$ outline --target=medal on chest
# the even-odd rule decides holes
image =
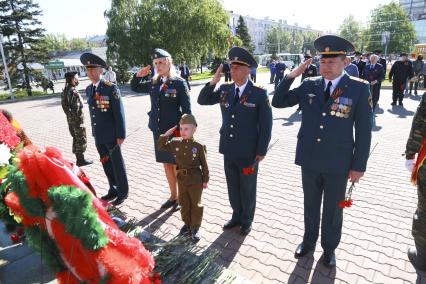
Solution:
[[[95,98],[97,108],[100,109],[101,112],[105,112],[109,109],[110,105],[110,101],[108,96],[101,96],[100,93],[96,93]]]

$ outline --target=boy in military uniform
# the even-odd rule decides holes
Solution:
[[[86,159],[85,160],[84,153],[86,150],[87,145],[86,130],[84,124],[83,104],[83,100],[76,88],[79,82],[78,80],[78,76],[76,71],[73,71],[65,73],[65,82],[66,82],[64,90],[62,94],[61,101],[62,107],[66,115],[70,133],[73,138],[72,152],[76,155],[76,163],[79,167],[91,164],[94,162]]]
[[[413,218],[412,233],[416,247],[409,248],[408,253],[408,257],[414,267],[420,270],[426,271],[426,168],[425,164],[426,156],[426,97],[424,94],[413,120],[412,126],[407,143],[405,152],[407,161],[406,162],[407,169],[412,173],[412,182],[417,185],[418,201],[416,211]],[[417,153],[417,161],[415,161],[415,156]]]
[[[193,136],[197,128],[197,124],[194,116],[190,114],[184,114],[180,120],[180,133],[181,137],[175,137],[168,141],[170,136],[173,134],[177,126],[170,129],[159,137],[158,144],[158,149],[170,152],[174,156],[177,166],[177,176],[179,192],[179,203],[181,206],[181,212],[182,218],[185,223],[181,229],[180,234],[185,234],[191,232],[193,241],[199,241],[201,237],[199,230],[201,224],[203,213],[203,206],[201,202],[201,197],[203,189],[207,188],[207,184],[209,180],[209,172],[206,157],[206,150],[205,146],[194,140]]]
[[[295,78],[301,75],[310,63],[309,59],[305,62],[288,74],[276,89],[272,102],[273,106],[279,108],[291,107],[299,103],[302,107],[302,122],[298,136],[298,141],[296,149],[296,164],[301,166],[304,198],[304,223],[305,229],[303,241],[296,249],[295,257],[301,257],[313,251],[319,235],[322,197],[324,196],[321,226],[321,245],[324,251],[323,258],[325,266],[332,267],[336,266],[335,251],[340,241],[343,221],[343,211],[338,205],[340,201],[345,199],[346,188],[348,179],[352,182],[358,182],[366,170],[371,140],[371,126],[372,112],[371,97],[368,82],[358,78],[349,76],[344,71],[346,55],[354,50],[353,45],[346,40],[337,36],[327,35],[315,39],[314,46],[321,55],[320,77],[309,78],[303,81],[299,87],[289,90]]]
[[[101,159],[102,164],[109,183],[109,189],[108,194],[102,197],[103,200],[108,201],[114,200],[113,205],[118,205],[124,202],[128,195],[128,181],[123,158],[121,152],[121,146],[124,141],[126,134],[124,111],[122,101],[118,87],[114,84],[101,78],[103,72],[103,68],[107,68],[105,61],[96,55],[89,53],[83,53],[80,58],[81,62],[87,69],[87,74],[92,83],[86,89],[87,102],[89,106],[92,128],[92,133],[95,139],[96,146]]]
[[[213,78],[201,91],[198,98],[198,103],[202,105],[209,105],[220,104],[222,116],[222,126],[220,130],[220,139],[219,152],[224,155],[224,167],[230,203],[233,211],[231,219],[223,227],[224,231],[239,226],[241,235],[247,235],[251,232],[256,206],[257,176],[259,164],[265,157],[271,137],[272,123],[272,111],[266,90],[256,86],[248,79],[251,67],[257,67],[257,63],[251,54],[245,49],[238,47],[232,47],[228,53],[231,69],[232,84],[223,84],[215,91],[216,84],[221,80],[222,64],[217,70]]]

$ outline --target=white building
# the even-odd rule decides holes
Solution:
[[[263,54],[267,52],[265,48],[265,43],[266,37],[269,31],[274,27],[279,27],[293,31],[311,31],[319,33],[323,33],[321,31],[315,30],[309,27],[301,27],[297,25],[289,25],[286,20],[281,20],[277,21],[270,19],[267,17],[263,19],[258,19],[253,17],[247,16],[242,16],[248,28],[249,33],[253,42],[255,48],[254,53],[257,54]],[[234,35],[237,27],[240,14],[237,14],[232,11],[228,11],[230,18],[230,28]]]

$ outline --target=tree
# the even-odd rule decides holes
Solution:
[[[42,14],[38,4],[34,4],[32,0],[2,0],[0,6],[0,32],[7,38],[4,45],[11,65],[15,67],[11,69],[18,74],[11,74],[14,79],[23,72],[24,78],[24,84],[29,96],[32,95],[30,83],[30,77],[31,71],[29,63],[34,62],[42,62],[46,61],[47,57],[45,52],[37,48],[36,45],[45,30],[39,27],[41,23],[37,18]]]
[[[287,51],[288,51],[288,47],[291,39],[291,35],[289,31],[284,29],[280,27],[274,27],[266,34],[265,46],[268,52],[269,53],[273,54],[280,53]]]
[[[218,0],[150,0],[146,1],[128,0],[112,0],[111,9],[104,14],[108,21],[107,42],[108,49],[107,53],[108,61],[112,63],[122,60],[133,66],[150,63],[153,49],[158,47],[163,48],[171,53],[176,62],[186,60],[189,65],[193,66],[200,61],[203,56],[207,57],[211,51],[211,55],[223,56],[229,48],[232,40],[231,34],[228,28],[228,16]]]
[[[413,25],[410,21],[404,9],[396,2],[391,2],[390,4],[384,5],[380,5],[372,11],[366,35],[367,41],[367,49],[370,51],[377,49],[384,49],[382,42],[382,34],[386,31],[390,32],[390,40],[387,51],[389,53],[410,52],[416,42],[416,34]]]
[[[297,53],[308,52],[313,54],[315,50],[313,44],[314,41],[320,34],[316,32],[307,32],[294,30],[290,31],[281,27],[273,27],[268,33],[266,37],[265,44],[267,51],[272,54],[287,52],[292,53]]]
[[[248,29],[242,16],[240,14],[238,21],[236,29],[236,36],[241,40],[243,44],[242,46],[246,48],[250,53],[253,53],[254,49],[254,45],[253,45],[251,37],[248,31]]]
[[[351,42],[355,46],[356,50],[362,50],[363,46],[363,37],[362,37],[364,30],[361,23],[355,20],[355,19],[353,15],[349,15],[348,17],[344,19],[342,24],[340,26],[338,31],[340,36],[346,39]]]
[[[46,34],[39,40],[36,46],[40,49],[44,50],[47,54],[51,54],[55,52],[64,52],[76,50],[83,50],[94,46],[94,44],[90,44],[86,39],[78,38],[74,38],[70,40],[66,38],[65,34],[58,34],[56,35],[52,34]]]

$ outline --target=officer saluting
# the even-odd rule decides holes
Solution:
[[[371,141],[371,125],[372,113],[369,86],[366,81],[353,77],[348,76],[344,71],[346,54],[353,51],[354,47],[350,42],[337,36],[327,35],[315,40],[314,45],[321,58],[320,77],[305,79],[299,87],[289,90],[292,83],[297,76],[301,75],[311,61],[307,61],[288,74],[276,89],[272,102],[273,106],[279,108],[290,107],[300,103],[302,107],[302,122],[298,137],[296,152],[296,164],[301,166],[304,197],[304,210],[305,230],[303,241],[296,250],[295,257],[301,257],[314,250],[319,233],[321,199],[324,194],[321,234],[321,245],[324,250],[324,264],[329,267],[336,266],[335,251],[340,241],[343,217],[342,209],[337,204],[345,198],[348,175],[351,182],[358,182],[365,172]]]
[[[222,65],[218,68],[211,82],[202,89],[198,98],[198,103],[202,105],[213,105],[219,103],[222,114],[222,123],[219,150],[224,156],[224,166],[230,203],[233,210],[232,218],[222,227],[226,230],[241,225],[241,234],[246,235],[250,232],[256,205],[256,189],[258,164],[265,157],[271,136],[272,122],[272,113],[266,90],[257,87],[248,79],[251,67],[257,67],[257,63],[251,54],[243,48],[233,47],[228,53],[231,71],[231,76],[234,83],[221,85],[215,92],[215,86],[220,80]]]
[[[128,194],[128,184],[126,172],[120,146],[124,141],[126,135],[124,111],[119,89],[116,85],[108,81],[101,79],[101,75],[103,72],[103,68],[107,68],[106,63],[99,57],[90,53],[83,53],[80,58],[81,62],[86,67],[88,76],[92,83],[86,89],[87,102],[89,106],[92,128],[92,133],[95,139],[96,146],[101,159],[102,164],[109,183],[109,193],[101,198],[107,201],[117,198],[112,205],[118,205],[124,202]]]

